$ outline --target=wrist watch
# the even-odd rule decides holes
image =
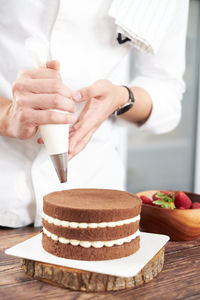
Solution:
[[[135,100],[132,90],[128,87],[123,85],[123,87],[124,87],[128,90],[129,96],[128,102],[126,103],[113,113],[116,117],[117,116],[121,115],[126,112],[133,107]]]

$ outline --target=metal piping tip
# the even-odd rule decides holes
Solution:
[[[67,169],[68,155],[66,151],[65,153],[50,155],[52,161],[56,171],[59,179],[61,183],[67,182]]]

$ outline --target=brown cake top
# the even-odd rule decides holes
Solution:
[[[44,196],[44,205],[43,209],[46,214],[53,217],[58,219],[63,220],[78,222],[104,222],[122,220],[130,218],[136,216],[140,213],[141,207],[141,202],[139,198],[132,194],[127,192],[115,190],[95,189],[75,189],[71,190],[67,190],[55,192],[49,194]]]

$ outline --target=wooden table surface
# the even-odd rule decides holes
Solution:
[[[200,300],[200,239],[194,241],[184,242],[168,242],[166,249],[164,269],[155,279],[148,283],[135,289],[131,289],[114,292],[100,293],[86,293],[73,291],[56,287],[33,279],[28,277],[21,268],[19,259],[15,257],[9,256],[4,253],[5,249],[25,240],[31,235],[40,231],[42,229],[29,227],[18,229],[12,229],[0,227],[0,300],[49,299],[65,299],[69,300],[90,299],[109,299],[160,300],[175,300],[179,299],[192,300],[196,299]]]

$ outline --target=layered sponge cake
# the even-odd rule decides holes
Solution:
[[[139,224],[141,208],[141,200],[134,195],[126,192],[114,190],[92,189],[74,189],[54,192],[44,196],[43,209],[43,233],[42,244],[44,249],[48,252],[54,255],[65,258],[81,260],[105,260],[121,258],[132,254],[138,250],[140,246]]]

